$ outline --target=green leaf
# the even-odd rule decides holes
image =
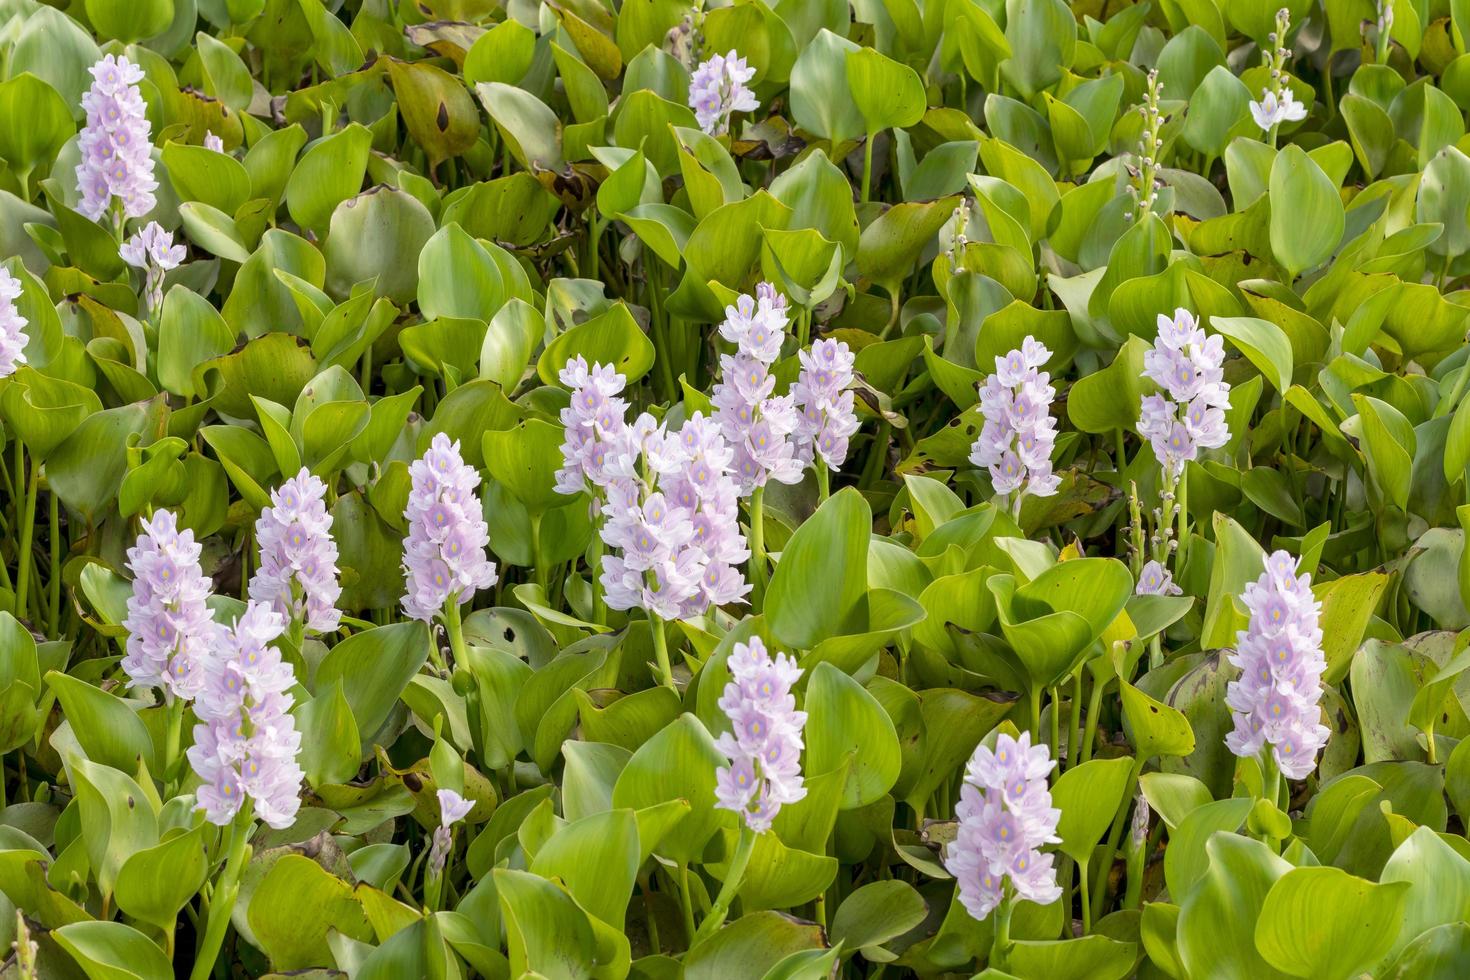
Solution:
[[[129,915],[167,931],[173,929],[179,913],[204,884],[208,870],[205,832],[207,824],[202,823],[190,830],[173,836],[154,846],[135,852],[125,860],[118,873],[115,896],[118,907]]]
[[[0,84],[0,116],[13,120],[25,119],[24,124],[4,127],[0,134],[0,155],[16,175],[29,175],[39,164],[54,160],[64,144],[76,131],[71,112],[63,98],[51,85],[29,72],[22,72]]]
[[[322,237],[337,205],[359,193],[366,170],[372,137],[371,131],[358,123],[352,123],[339,132],[318,141],[308,149],[292,171],[285,190],[286,203],[291,216],[300,225]]]
[[[89,921],[67,924],[51,933],[55,941],[70,954],[90,980],[170,980],[175,973],[168,959],[154,942],[136,929],[120,922],[104,921]]]
[[[867,805],[881,798],[897,781],[901,763],[900,748],[892,720],[873,696],[853,679],[829,663],[819,663],[808,680],[805,708],[812,723],[806,730],[808,768],[814,773],[825,773],[851,760],[841,808],[852,809]]]
[[[596,363],[611,365],[631,383],[643,377],[654,364],[654,347],[625,304],[618,302],[594,317],[567,330],[546,346],[537,362],[537,372],[544,384],[553,385],[558,383],[557,376],[566,363],[578,355],[583,356],[589,365]]]
[[[1284,331],[1274,323],[1253,317],[1210,317],[1209,325],[1232,342],[1271,383],[1282,395],[1290,388],[1293,369],[1293,355],[1291,345]]]
[[[70,724],[79,744],[93,762],[127,772],[137,772],[140,763],[152,764],[154,760],[154,747],[146,725],[129,705],[114,695],[80,679],[57,671],[49,671],[45,677],[46,682],[56,694],[65,718]]]
[[[895,61],[872,48],[860,48],[847,53],[845,61],[847,80],[853,102],[863,117],[866,133],[871,135],[888,128],[906,128],[917,124],[924,117],[925,95],[922,82],[912,68]]]
[[[1062,813],[1056,832],[1062,840],[1059,849],[1081,864],[1090,862],[1093,851],[1105,833],[1122,803],[1133,761],[1125,757],[1113,759],[1094,759],[1066,770],[1052,786],[1053,803]]]
[[[824,638],[848,632],[857,621],[867,589],[866,566],[872,516],[866,501],[855,490],[845,489],[833,495],[796,530],[783,550],[768,590],[765,611],[772,633],[783,643],[795,649],[811,649]],[[827,584],[823,589],[812,591],[809,583],[821,579]]]
[[[364,943],[374,937],[363,906],[359,903],[350,884],[303,855],[289,853],[280,857],[265,874],[250,897],[247,912],[249,924],[258,944],[269,957],[272,967],[279,972],[301,969],[332,961],[327,938],[330,929]]]
[[[1206,975],[1224,980],[1269,980],[1281,976],[1257,951],[1255,937],[1262,904],[1275,882],[1292,867],[1264,844],[1233,833],[1218,832],[1204,842],[1209,864],[1198,884],[1182,898],[1178,919],[1178,954],[1187,976]]]
[[[715,809],[715,769],[729,764],[727,758],[716,748],[714,740],[695,715],[685,713],[641,746],[628,762],[615,783],[612,800],[614,806],[642,809],[680,798],[689,802],[691,812],[666,835],[655,851],[671,860],[683,862],[699,861],[708,842],[720,828],[733,826],[737,816],[729,811]]]
[[[1403,880],[1376,885],[1334,867],[1306,867],[1289,870],[1276,881],[1262,903],[1255,931],[1256,946],[1270,964],[1292,975],[1304,977],[1350,977],[1373,969],[1392,947],[1398,932],[1409,884]]]
[[[317,669],[315,683],[319,690],[326,690],[340,680],[342,693],[350,707],[359,732],[363,738],[371,738],[383,726],[400,695],[428,658],[430,639],[423,624],[418,622],[402,622],[357,633],[334,646]]]
[[[1272,251],[1292,281],[1301,273],[1319,265],[1332,255],[1342,238],[1345,222],[1345,211],[1337,187],[1308,154],[1292,143],[1278,153],[1270,171],[1269,197],[1277,206],[1272,207],[1270,218],[1270,240]]]
[[[897,879],[872,882],[857,889],[847,896],[837,910],[832,922],[832,938],[848,950],[856,950],[879,945],[905,933],[917,926],[928,913],[927,903],[911,884]]]

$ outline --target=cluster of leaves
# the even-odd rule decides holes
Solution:
[[[169,977],[191,965],[226,844],[184,786],[164,796],[168,710],[127,689],[118,665],[137,518],[167,507],[203,542],[221,621],[237,615],[255,560],[252,527],[272,488],[304,466],[326,481],[342,567],[342,631],[292,647],[307,796],[294,827],[257,834],[220,969],[247,976],[817,977],[970,972],[986,963],[995,926],[967,915],[943,862],[966,759],[999,732],[1035,731],[1058,759],[1060,901],[1016,906],[1006,970],[1019,977],[1456,977],[1470,957],[1470,661],[1457,632],[1470,625],[1470,344],[1470,214],[1470,8],[1457,0],[1289,0],[1290,36],[1276,39],[1276,0],[1068,5],[1061,0],[747,0],[701,9],[669,0],[0,0],[0,261],[21,284],[27,363],[0,385],[5,447],[0,496],[0,942],[34,943],[40,977]],[[774,569],[759,601],[665,627],[678,685],[659,684],[649,620],[597,608],[589,558],[598,548],[586,498],[558,495],[560,367],[576,355],[617,367],[635,404],[671,421],[708,409],[724,306],[761,279],[790,298],[797,342],[831,335],[857,351],[859,435],[829,498],[813,482],[771,489],[758,516]],[[1268,800],[1260,766],[1226,750],[1228,649],[1245,620],[1238,597],[1276,547],[1296,555],[1322,603],[1329,741],[1314,775]],[[1155,318],[1181,306],[1227,340],[1231,441],[1185,467],[1181,596],[1134,596],[1129,499],[1158,506],[1159,466],[1135,427]],[[807,795],[756,839],[728,924],[692,949],[694,929],[731,869],[739,821],[713,804],[727,655],[752,634],[800,659]],[[160,187],[152,216],[190,249],[152,312],[111,231],[77,213],[77,139],[89,67],[105,52],[141,65]],[[478,470],[500,583],[465,610],[463,657],[441,672],[443,636],[400,612],[408,465],[443,431]],[[981,424],[976,384],[1027,335],[1046,343],[1059,396],[1058,493],[1008,512],[967,458]],[[691,58],[732,50],[748,59],[761,108],[711,136],[688,107]],[[473,803],[434,902],[426,902],[424,866],[442,784],[460,781]],[[1305,116],[1264,134],[1252,117],[1279,42]],[[1121,845],[1138,792],[1155,817],[1126,861]],[[1162,87],[1156,147],[1145,148],[1150,70]],[[799,369],[791,345],[775,371],[784,387]],[[12,954],[0,976],[34,969]]]

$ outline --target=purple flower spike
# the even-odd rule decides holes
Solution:
[[[163,280],[166,272],[178,267],[186,256],[186,247],[182,244],[174,245],[172,233],[165,230],[156,222],[150,221],[142,230],[134,234],[120,246],[119,253],[124,262],[145,272],[145,305],[150,312],[155,314],[161,310],[163,299]]]
[[[0,267],[0,378],[13,374],[19,365],[26,362],[24,349],[28,339],[25,329],[29,322],[17,309],[15,302],[22,294],[21,282],[4,269]]]
[[[1224,413],[1230,406],[1229,384],[1223,381],[1223,340],[1218,334],[1208,337],[1190,312],[1177,308],[1173,318],[1158,315],[1158,336],[1154,347],[1144,354],[1145,375],[1165,392],[1143,397],[1137,431],[1149,441],[1156,457],[1170,480],[1178,479],[1186,462],[1197,458],[1199,450],[1223,447],[1230,439]]]
[[[802,800],[806,794],[800,766],[806,712],[796,711],[792,687],[803,673],[792,657],[779,652],[773,660],[759,637],[752,637],[748,644],[736,644],[726,663],[732,675],[718,703],[731,722],[732,732],[723,733],[716,745],[731,763],[716,770],[716,807],[739,813],[748,827],[758,833],[769,829],[781,806]]]
[[[404,568],[408,587],[401,603],[410,617],[429,622],[452,602],[459,606],[469,601],[477,591],[493,586],[498,579],[496,565],[487,558],[488,531],[476,489],[481,481],[478,473],[463,462],[458,444],[442,432],[435,435],[426,454],[410,466],[412,486],[405,514],[410,529],[404,544]]]
[[[798,456],[804,467],[816,465],[818,460],[830,470],[839,471],[847,456],[850,438],[860,428],[854,409],[854,395],[850,388],[854,379],[855,356],[845,342],[832,339],[814,341],[810,350],[800,352],[801,373],[790,391],[800,413],[796,435]]]
[[[121,202],[123,218],[141,218],[154,209],[157,185],[151,153],[150,125],[138,83],[144,78],[143,70],[123,56],[106,55],[90,69],[94,82],[81,101],[88,119],[78,139],[82,158],[75,171],[81,198],[78,210],[94,222],[104,217],[112,206],[114,198]]]
[[[1016,505],[1028,493],[1035,496],[1054,496],[1060,481],[1053,473],[1051,457],[1056,438],[1055,423],[1049,411],[1056,392],[1047,373],[1039,370],[1052,356],[1046,346],[1027,335],[1021,347],[995,359],[996,372],[988,376],[979,396],[984,423],[969,458],[974,465],[987,468],[995,492],[1004,496],[1016,493]]]
[[[1226,737],[1227,746],[1239,757],[1253,757],[1268,745],[1282,773],[1293,779],[1303,779],[1315,769],[1317,753],[1325,746],[1331,731],[1321,723],[1322,675],[1326,668],[1319,619],[1320,604],[1313,595],[1308,574],[1297,575],[1296,563],[1286,551],[1277,551],[1265,559],[1265,570],[1258,580],[1245,588],[1242,598],[1251,615],[1247,629],[1238,633],[1236,650],[1228,660],[1242,671],[1239,679],[1228,684],[1226,702],[1231,709],[1236,727]]]
[[[753,111],[759,108],[759,103],[748,86],[756,71],[732,49],[725,55],[715,55],[699,65],[692,74],[689,87],[689,103],[701,128],[710,135],[718,135],[726,132],[732,115],[737,112]]]
[[[269,605],[287,621],[300,620],[309,630],[321,634],[336,631],[341,616],[336,604],[342,590],[338,581],[338,549],[331,534],[332,518],[325,505],[326,485],[305,468],[271,494],[272,505],[263,511],[255,526],[260,552],[259,568],[249,584],[250,598]]]
[[[993,751],[980,744],[969,761],[956,812],[959,822],[957,837],[948,848],[945,865],[957,880],[961,901],[974,919],[983,919],[1001,903],[1007,878],[1018,896],[1043,906],[1060,898],[1052,854],[1040,852],[1041,845],[1060,842],[1055,833],[1061,812],[1053,807],[1046,778],[1055,765],[1045,745],[1031,746],[1029,733],[1022,733],[1019,740],[1000,732]]]
[[[127,554],[128,566],[135,578],[123,626],[129,631],[122,666],[134,687],[161,687],[169,698],[193,699],[205,684],[204,663],[220,629],[212,620],[207,604],[211,584],[200,568],[201,547],[190,530],[179,531],[174,514],[161,509],[142,522],[143,532]]]
[[[723,381],[715,385],[711,400],[723,435],[734,451],[733,465],[742,496],[747,496],[772,479],[789,485],[800,482],[804,467],[792,437],[802,422],[792,396],[774,396],[775,379],[770,372],[785,339],[788,320],[785,300],[769,282],[758,285],[755,297],[744,295],[726,309],[726,320],[719,326],[722,337],[738,346],[735,355],[723,354],[720,358]]]
[[[194,744],[186,753],[202,784],[197,793],[198,806],[209,821],[223,827],[232,821],[247,798],[254,804],[254,813],[274,829],[290,827],[299,808],[303,773],[296,759],[302,742],[291,715],[294,672],[273,644],[285,628],[285,620],[269,606],[252,601],[231,630],[221,630],[221,641],[207,659],[207,680],[194,707],[201,722],[194,727]]]

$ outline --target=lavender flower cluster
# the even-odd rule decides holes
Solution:
[[[1144,374],[1165,392],[1144,396],[1137,431],[1149,441],[1157,459],[1171,481],[1179,478],[1186,462],[1196,459],[1200,449],[1218,448],[1230,441],[1224,411],[1229,408],[1229,385],[1223,379],[1223,340],[1218,334],[1207,337],[1191,313],[1180,307],[1172,318],[1159,314],[1157,342],[1144,356]]]
[[[704,132],[713,135],[726,133],[733,113],[755,111],[760,104],[748,86],[756,71],[732,49],[725,55],[715,55],[700,64],[692,74],[688,93],[689,106],[694,110],[697,121]]]
[[[1268,744],[1282,773],[1293,779],[1303,779],[1315,769],[1317,752],[1325,745],[1331,731],[1321,723],[1322,676],[1326,666],[1322,646],[1323,636],[1318,622],[1320,605],[1312,594],[1309,574],[1297,575],[1297,564],[1286,551],[1278,551],[1265,558],[1265,572],[1245,589],[1242,598],[1250,613],[1248,628],[1237,635],[1237,648],[1228,660],[1242,671],[1239,679],[1228,683],[1226,702],[1232,711],[1235,727],[1226,737],[1227,746],[1239,757],[1254,757]]]
[[[1020,348],[995,359],[996,371],[988,376],[980,392],[980,406],[984,421],[969,458],[974,465],[988,468],[994,492],[1007,497],[1017,492],[1016,504],[1028,493],[1039,497],[1056,494],[1060,479],[1053,473],[1051,457],[1056,439],[1055,422],[1049,411],[1056,392],[1049,382],[1049,373],[1040,370],[1053,356],[1046,346],[1028,335]]]
[[[210,654],[207,680],[194,706],[200,721],[194,728],[194,742],[187,755],[202,784],[196,797],[208,821],[224,827],[234,819],[247,798],[253,803],[254,813],[274,829],[290,827],[297,813],[303,773],[296,760],[301,738],[290,715],[295,674],[273,643],[282,633],[286,621],[267,605],[251,601],[231,630],[220,629],[220,646]]]
[[[436,794],[440,809],[440,824],[433,832],[428,860],[431,870],[435,873],[441,873],[445,865],[452,846],[452,828],[472,810],[474,805],[473,801],[467,800],[458,792],[449,788],[439,788]]]
[[[797,382],[792,386],[791,394],[802,416],[796,430],[797,456],[805,466],[814,466],[819,459],[829,470],[838,471],[847,457],[850,437],[857,432],[859,425],[854,408],[854,394],[850,389],[854,379],[855,356],[845,342],[830,338],[814,341],[810,350],[798,353],[801,369]]]
[[[1142,568],[1135,590],[1136,595],[1157,595],[1166,596],[1182,594],[1182,589],[1174,582],[1172,574],[1162,563],[1156,560],[1148,560]]]
[[[711,606],[741,601],[750,588],[735,566],[750,556],[738,523],[738,488],[731,475],[732,452],[715,421],[696,412],[675,435],[645,412],[627,427],[613,464],[615,476],[608,489],[607,520],[602,530],[603,542],[618,553],[603,556],[601,582],[608,607],[615,609],[641,608],[665,620],[697,616]]]
[[[138,84],[144,78],[143,70],[123,56],[106,55],[90,69],[94,82],[81,101],[88,120],[78,139],[82,158],[75,171],[81,197],[78,210],[94,222],[104,216],[113,205],[114,197],[121,202],[123,218],[139,218],[151,212],[157,202],[153,192],[158,188],[151,153],[150,125]]]
[[[619,397],[627,382],[611,365],[594,364],[589,368],[584,358],[579,355],[567,363],[559,374],[560,381],[573,392],[569,405],[559,413],[565,432],[561,448],[564,464],[557,474],[555,488],[559,493],[573,495],[586,491],[592,498],[593,515],[601,514],[608,492],[616,477],[612,464],[627,445],[627,402]]]
[[[326,485],[303,467],[298,474],[271,493],[271,506],[263,510],[254,528],[260,552],[258,569],[248,586],[251,599],[269,605],[288,621],[299,621],[315,633],[328,634],[338,628],[341,612],[335,607],[341,592],[337,569],[338,549],[331,534],[332,518],[325,505]]]
[[[0,268],[0,378],[13,374],[19,365],[26,362],[24,349],[28,339],[25,329],[29,322],[17,309],[15,302],[22,294],[22,284],[4,268]]]
[[[182,244],[175,245],[172,233],[165,230],[156,222],[150,221],[142,230],[134,234],[119,247],[120,258],[129,265],[144,271],[145,275],[145,305],[148,311],[155,314],[161,310],[163,299],[163,283],[165,273],[180,266],[186,254],[186,247]]]
[[[576,357],[558,375],[572,391],[569,406],[560,413],[566,433],[562,448],[564,465],[557,475],[556,490],[566,494],[590,492],[594,514],[604,517],[601,540],[616,553],[602,556],[600,579],[607,604],[613,609],[641,608],[666,620],[700,615],[707,607],[741,600],[750,587],[734,566],[750,557],[738,524],[738,488],[730,473],[734,454],[716,421],[696,412],[675,435],[646,412],[628,424],[626,400],[618,397],[626,382],[613,368]]]
[[[750,829],[758,833],[769,829],[781,806],[799,801],[806,796],[800,765],[806,712],[796,710],[792,688],[803,672],[784,651],[772,658],[760,637],[752,637],[748,644],[736,643],[726,663],[733,677],[727,684],[718,703],[730,721],[733,732],[723,732],[716,745],[731,763],[716,770],[716,806],[739,814]]]
[[[957,837],[948,849],[945,865],[957,880],[961,902],[974,918],[983,919],[1003,901],[1007,879],[1016,895],[1043,906],[1060,898],[1052,855],[1038,850],[1044,844],[1060,842],[1055,833],[1061,812],[1053,806],[1046,778],[1055,765],[1045,745],[1030,746],[1030,734],[1023,731],[1018,740],[999,732],[994,751],[979,744],[968,763],[956,813],[959,820]]]
[[[193,699],[203,688],[206,680],[204,667],[218,630],[207,607],[210,585],[199,565],[201,548],[190,529],[179,531],[174,513],[160,509],[142,523],[143,531],[127,555],[127,566],[135,577],[123,624],[128,631],[125,655],[121,664],[134,687],[161,687],[169,698]]]
[[[410,530],[404,542],[404,569],[408,587],[401,604],[409,617],[429,622],[452,602],[457,606],[469,601],[476,591],[493,586],[498,579],[496,566],[487,556],[488,530],[476,490],[481,480],[477,471],[463,462],[458,443],[437,432],[424,456],[409,467],[412,486],[404,514]]]
[[[802,422],[792,395],[774,396],[775,379],[770,370],[780,354],[788,322],[785,298],[769,283],[759,283],[755,296],[741,295],[736,304],[726,308],[726,318],[718,328],[722,337],[738,346],[735,354],[720,355],[722,381],[714,386],[711,399],[722,433],[734,451],[734,466],[742,497],[771,480],[786,484],[799,483],[804,469],[792,437]]]

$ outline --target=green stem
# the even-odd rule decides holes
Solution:
[[[600,581],[600,569],[604,546],[602,540],[600,529],[593,533],[592,548],[588,571],[593,603],[593,621],[599,625],[606,625],[607,611]]]
[[[456,663],[466,662],[460,606],[457,594],[450,597],[444,612],[444,624],[450,644],[451,653]],[[430,643],[430,653],[435,665],[441,674],[445,674],[447,669],[435,643]]]
[[[53,488],[49,493],[50,572],[49,589],[50,596],[49,605],[51,620],[48,637],[53,640],[59,638],[61,625],[61,586],[62,578],[59,509],[59,499]]]
[[[40,464],[33,458],[28,479],[23,515],[21,521],[21,536],[18,555],[18,572],[16,590],[15,614],[18,619],[27,619],[27,614],[32,561],[32,550]]]
[[[541,529],[542,515],[538,513],[530,516],[531,539],[535,582],[542,592],[543,596],[549,600],[548,589],[548,574],[542,554]]]
[[[1175,572],[1179,579],[1183,579],[1187,551],[1189,543],[1188,536],[1189,517],[1188,512],[1188,482],[1187,467],[1181,472],[1178,484],[1178,547],[1175,565]]]
[[[752,608],[756,610],[761,609],[767,581],[766,558],[764,543],[764,485],[755,488],[750,498],[749,510],[750,524],[750,546],[751,552],[750,565],[752,585]]]
[[[1089,892],[1089,864],[1086,860],[1078,862],[1079,880],[1079,889],[1083,927],[1083,935],[1089,934],[1092,926],[1091,909],[1091,904]]]
[[[241,810],[230,827],[228,858],[215,887],[209,911],[207,927],[189,980],[205,980],[212,972],[224,940],[238,893],[241,875],[250,855],[251,817],[248,805]]]
[[[1099,716],[1103,691],[1106,685],[1103,681],[1095,678],[1089,699],[1085,722],[1085,727],[1079,757],[1082,762],[1090,761],[1099,721]]]
[[[678,866],[678,882],[687,943],[692,946],[696,935],[693,906],[690,892],[688,866],[682,862]]]
[[[697,946],[715,933],[723,923],[741,884],[754,847],[756,836],[750,828],[742,823],[739,839],[720,891],[708,914],[700,925],[691,944],[691,949]]]
[[[663,621],[656,615],[649,613],[648,620],[659,670],[662,676],[661,683],[677,693]]]
[[[830,472],[825,462],[819,459],[814,464],[814,469],[818,490],[818,501],[819,505],[827,500],[830,495]]]
[[[1073,689],[1071,701],[1067,750],[1068,768],[1075,766],[1078,762],[1081,740],[1082,706],[1082,668],[1079,667],[1073,674]]]
[[[1116,860],[1123,830],[1129,811],[1130,805],[1134,802],[1138,781],[1144,765],[1143,758],[1135,758],[1126,785],[1126,790],[1109,833],[1104,854],[1106,859],[1100,870],[1093,892],[1093,905],[1100,907],[1104,898],[1109,871]]]
[[[182,729],[182,723],[186,705],[183,698],[174,697],[167,706],[167,720],[164,765],[162,774],[167,788],[171,796],[175,785],[174,776],[179,763]]]
[[[1028,694],[1031,713],[1031,741],[1034,746],[1040,743],[1041,692],[1040,686],[1033,684],[1028,689]]]
[[[987,965],[996,970],[1004,971],[1008,965],[1008,954],[1011,946],[1010,927],[1014,900],[1011,885],[1007,879],[1004,889],[1005,894],[995,912],[995,928],[992,946]]]
[[[1059,759],[1060,735],[1060,716],[1058,694],[1058,688],[1054,686],[1048,689],[1052,711],[1050,722],[1049,744],[1051,759],[1055,760]]]
[[[861,194],[861,202],[867,203],[870,198],[870,187],[873,156],[874,132],[866,135],[864,150],[864,161]]]

